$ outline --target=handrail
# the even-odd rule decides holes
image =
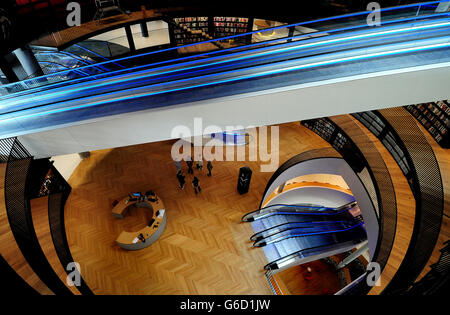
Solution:
[[[274,237],[275,236],[282,233],[295,230],[298,230],[310,228],[317,228],[317,226],[312,226],[314,225],[302,227],[293,227],[295,226],[288,227],[287,226],[297,224],[296,222],[290,222],[282,224],[277,226],[286,226],[286,227],[285,229],[276,231],[272,234],[259,237],[255,239],[250,239],[254,241],[253,247],[261,247],[266,245],[263,245],[259,246],[256,244],[260,244],[263,240]],[[308,223],[316,224],[331,225],[341,223],[351,223],[349,219],[348,221],[321,221],[317,222],[311,221]],[[271,228],[272,229],[268,229],[265,231],[269,231],[273,229]],[[298,223],[302,223],[304,222],[300,222]]]
[[[364,11],[360,12],[354,13],[308,21],[274,27],[264,29],[225,37],[213,39],[201,42],[189,44],[182,46],[177,46],[155,51],[145,53],[102,62],[96,64],[96,66],[128,60],[135,60],[138,58],[148,56],[154,54],[172,51],[175,51],[181,48],[187,47],[231,39],[263,32],[272,31],[280,29],[292,29],[298,26],[313,25],[323,23],[334,22],[351,18],[359,17],[363,18],[372,11]],[[380,9],[381,13],[386,12],[397,11],[412,8],[419,8],[423,11],[423,6],[430,4],[436,4],[447,1],[433,1],[421,3]],[[41,87],[43,86],[54,83],[54,80],[46,80],[46,78],[50,78],[51,74],[39,77],[43,79]],[[417,16],[414,11],[413,21],[424,17],[421,16]],[[23,84],[17,86],[22,86],[30,81],[26,80],[20,82]],[[439,12],[428,16],[430,17],[435,16],[439,16]],[[249,45],[241,45],[237,48],[245,48]],[[80,67],[80,69],[93,66],[91,65]],[[292,38],[291,36],[283,37],[284,41],[288,38]],[[57,74],[62,75],[66,71],[62,71]],[[11,88],[13,84],[6,85],[6,87]],[[303,34],[303,35],[308,37],[312,34]],[[367,23],[365,23],[364,27],[368,27]],[[263,42],[256,43],[260,45],[265,42]],[[448,15],[450,13],[444,13],[444,15]],[[223,51],[219,49],[219,53]],[[32,84],[36,84],[35,80]],[[403,22],[406,19],[402,19]],[[276,40],[282,40],[281,38]],[[35,86],[29,87],[34,88]]]
[[[296,229],[298,227],[290,227],[288,228],[287,226],[294,225],[298,225],[319,224],[328,224],[332,223],[336,221],[304,221],[300,222],[287,222],[277,225],[271,227],[261,231],[253,234],[250,238],[251,241],[257,241],[267,237],[269,237],[283,231],[278,231],[266,236],[262,236],[262,234],[270,232],[271,230],[275,230],[280,229],[286,226],[285,230],[284,231],[292,229]],[[343,221],[337,221],[338,222],[345,222]]]
[[[291,254],[289,254],[274,261],[270,262],[264,266],[265,271],[266,270],[272,269],[276,269],[280,268],[277,266],[284,261],[295,258],[295,257],[304,252],[309,250],[313,250],[334,246],[329,244],[327,245],[323,245],[315,246],[303,249],[300,250]],[[275,267],[277,268],[272,268]]]
[[[266,277],[268,281],[269,285],[271,289],[275,295],[278,295],[276,290],[273,285],[270,279],[270,276],[272,275],[269,274],[270,270],[267,270],[265,274]]]
[[[257,47],[259,45],[266,45],[270,43],[274,43],[284,41],[289,37],[284,37],[278,39],[261,42],[245,46],[241,46],[214,51],[192,56],[179,58],[155,63],[151,64],[147,64],[143,66],[139,66],[120,70],[115,70],[107,73],[108,75],[122,73],[120,72],[135,70],[171,62],[179,61],[188,59],[192,58],[196,58],[204,56],[216,54],[243,48],[248,48],[251,46]],[[90,78],[71,78],[66,81],[58,82],[50,82],[49,84],[40,86],[32,87],[18,92],[14,92],[14,95],[21,94],[25,92],[39,88],[45,88],[50,86],[54,87],[59,86],[70,81],[72,83],[77,82],[81,80],[86,80]],[[357,27],[353,26],[351,27],[347,27],[340,29],[327,31],[323,31],[314,33],[315,37],[320,34],[324,35],[328,35],[332,33],[336,33],[339,31],[344,31],[363,27],[359,26]],[[411,20],[417,20],[417,18],[407,18],[403,19],[394,21],[383,21],[382,24],[385,25],[390,24],[393,22],[407,22]],[[290,40],[295,39],[308,38],[312,35],[308,34],[304,34],[306,35],[301,35],[290,37],[289,36]],[[26,80],[15,83],[11,83],[19,86],[24,86],[26,81]],[[432,15],[433,17],[440,16],[450,16],[450,13],[445,13],[443,14],[436,14]],[[95,79],[99,79],[101,75],[96,75],[91,78]],[[8,95],[3,95],[0,99],[8,98]],[[44,77],[36,77],[36,79],[42,78]],[[422,17],[422,18],[431,17],[431,16]],[[116,63],[118,65],[124,68],[124,67]],[[9,85],[5,85],[3,87],[7,86]]]
[[[251,222],[255,221],[255,218],[246,218],[247,216],[252,215],[264,215],[261,213],[266,210],[270,210],[269,208],[277,207],[296,208],[321,209],[323,209],[323,211],[307,212],[301,212],[287,213],[286,211],[274,212],[269,212],[267,215],[258,217],[257,219],[264,218],[268,216],[274,215],[289,214],[293,214],[316,215],[336,215],[342,212],[341,210],[345,211],[348,207],[353,207],[357,202],[353,201],[349,203],[337,208],[326,207],[314,206],[290,205],[284,204],[277,204],[268,206],[261,209],[250,212],[244,215],[241,219],[241,221],[246,222]],[[325,211],[332,211],[338,213],[329,213]]]
[[[254,242],[258,244],[254,247],[263,247],[267,245],[277,243],[288,239],[295,238],[300,238],[317,235],[321,235],[339,233],[343,233],[361,226],[365,223],[363,222],[359,222],[359,223],[352,226],[351,227],[340,230],[327,231],[302,234],[298,234],[281,236],[278,238],[274,240],[267,242],[269,241]]]
[[[275,278],[272,270],[270,269],[265,272],[265,275],[268,281],[271,288],[275,295],[284,295],[284,294],[281,288]],[[272,279],[273,279],[275,283],[276,287],[273,284],[271,280]]]
[[[253,214],[260,214],[265,210],[270,210],[271,208],[278,207],[282,207],[299,208],[318,209],[324,209],[324,208],[328,210],[335,210],[335,208],[327,208],[319,206],[313,205],[309,206],[305,205],[299,205],[279,204],[273,204],[275,205],[270,205],[260,209],[252,211],[242,216],[241,221],[246,222],[252,222],[246,220],[246,217]]]
[[[323,245],[315,246],[303,249],[300,250],[291,254],[289,254],[274,261],[270,262],[264,266],[265,271],[266,270],[271,269],[278,269],[280,264],[287,260],[292,259],[293,259],[300,254],[306,251],[310,250],[314,250],[322,248],[331,247],[335,247],[335,244],[329,244],[327,245]],[[272,267],[276,266],[276,268]]]
[[[356,279],[346,286],[339,291],[334,294],[337,295],[353,295],[352,292],[357,291],[358,289],[362,289],[360,287],[360,285],[364,286],[364,288],[367,288],[367,284],[362,280],[365,280],[367,276],[367,273],[364,273]]]

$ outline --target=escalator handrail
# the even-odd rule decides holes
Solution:
[[[283,232],[296,229],[309,228],[313,227],[312,226],[300,227],[295,227],[290,225],[301,224],[324,224],[322,225],[337,223],[343,223],[351,221],[349,220],[341,220],[339,221],[316,221],[294,222],[288,222],[280,224],[259,232],[254,234],[250,237],[250,240],[255,242],[264,239],[268,237],[271,237]],[[273,230],[283,228],[281,227],[286,226],[286,228],[281,230],[279,230],[269,235],[265,236],[264,235],[261,239],[257,239],[258,234],[261,234]]]
[[[87,77],[83,78],[66,78],[63,80],[37,86],[33,86],[23,90],[14,92],[6,95],[0,96],[0,99],[7,99],[15,95],[17,96],[24,95],[36,89],[42,91],[52,87],[59,86],[64,86],[71,83],[71,81],[75,82],[82,82],[85,80],[91,80],[91,77]],[[252,45],[239,46],[222,50],[214,51],[198,55],[190,56],[181,58],[179,59],[190,58],[195,58],[212,53],[221,53],[227,50],[240,49],[247,49],[246,47],[257,45],[262,45],[263,47],[266,43],[273,42],[282,41],[288,39],[293,39],[299,37],[308,37],[312,34],[303,34],[289,37],[280,38],[263,42],[259,42],[251,44]],[[383,22],[383,26],[393,22],[401,23],[399,22],[405,22],[409,20],[425,19],[431,17],[442,16],[440,15],[450,16],[450,13],[444,13],[442,14],[434,14],[427,16],[417,16],[413,18],[409,18],[398,20]],[[103,75],[107,78],[112,74],[124,71],[130,71],[130,69],[124,69],[120,70],[111,70],[111,72],[104,72]],[[18,85],[22,86],[29,80],[22,80],[22,81],[1,86],[6,89],[10,85]],[[95,67],[100,66],[104,63],[97,63],[99,64],[88,65],[90,66],[79,67],[82,69],[86,67]],[[33,78],[33,82],[37,79],[41,80],[47,76],[42,76]],[[326,32],[317,32],[317,34],[322,33],[328,33],[335,32],[335,30],[331,30]],[[92,75],[92,79],[94,79],[101,74]],[[54,73],[50,75],[62,74],[64,71],[61,72]],[[149,68],[153,64],[148,64],[144,66]],[[175,60],[169,60],[164,62],[171,62]]]
[[[248,222],[244,220],[246,216],[253,214],[258,214],[262,212],[264,210],[268,210],[274,207],[289,207],[296,208],[321,209],[328,209],[325,207],[323,207],[315,205],[308,206],[304,205],[297,205],[279,204],[275,204],[273,205],[267,206],[257,210],[254,210],[244,215],[241,219],[244,222]],[[330,210],[335,210],[335,208],[327,208]]]
[[[344,210],[348,208],[353,208],[357,204],[355,200],[349,203],[337,208],[326,207],[314,206],[306,206],[294,205],[278,204],[272,205],[262,208],[258,210],[252,211],[244,215],[241,219],[241,221],[246,222],[251,222],[255,220],[250,221],[245,219],[247,216],[252,215],[261,214],[261,211],[268,210],[274,207],[285,207],[296,208],[322,209],[332,211],[339,212],[339,213],[326,213],[319,211],[307,213],[298,212],[294,213],[288,213],[284,212],[276,213],[278,212],[267,213],[270,215],[290,214],[319,215],[335,215],[340,213],[339,211]],[[266,217],[268,216],[263,216]]]
[[[221,38],[216,38],[209,40],[201,42],[188,44],[187,45],[171,47],[166,49],[125,57],[114,60],[109,60],[96,64],[97,66],[109,63],[114,62],[136,58],[166,51],[175,50],[180,48],[203,44],[213,42],[245,36],[247,36],[265,31],[275,30],[285,28],[290,28],[298,26],[308,25],[316,23],[320,23],[329,21],[333,21],[347,18],[351,18],[357,16],[363,16],[372,12],[370,11],[363,11],[361,12],[351,13],[337,16],[318,19],[311,21],[305,21],[297,23],[273,27],[240,34],[230,36]],[[427,4],[436,4],[442,1],[430,1],[428,2],[411,4],[407,5],[384,8],[380,9],[380,12],[394,11],[403,9],[408,8],[420,7]],[[416,16],[415,19],[420,19],[422,16]]]
[[[273,269],[278,269],[278,267],[277,268],[273,268],[274,265],[277,265],[283,261],[289,259],[293,258],[299,254],[300,254],[305,251],[317,249],[325,247],[333,247],[337,244],[329,244],[327,245],[323,245],[315,246],[308,248],[302,249],[298,251],[280,258],[271,262],[270,262],[264,266],[265,271],[266,270]],[[360,243],[361,241],[357,242]]]
[[[259,246],[254,246],[257,247],[263,247],[270,244],[274,244],[288,239],[295,238],[301,238],[310,236],[321,235],[337,233],[342,233],[351,230],[355,229],[360,226],[364,225],[364,222],[360,222],[350,227],[340,230],[327,231],[321,232],[316,232],[304,234],[292,235],[286,235],[269,243],[261,242],[266,244]]]

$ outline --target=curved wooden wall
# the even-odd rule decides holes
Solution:
[[[25,259],[15,240],[11,230],[7,216],[4,198],[4,189],[6,164],[0,164],[0,253],[6,261],[15,271],[23,279],[40,294],[52,295],[53,293],[40,279],[33,270]]]
[[[391,251],[394,239],[397,217],[397,207],[394,189],[390,174],[382,157],[372,142],[350,116],[338,116],[329,118],[349,136],[362,153],[374,175],[379,191],[378,193],[380,201],[379,207],[380,215],[380,232],[379,241],[380,247],[376,259],[380,264],[383,269],[386,264]]]
[[[442,179],[439,165],[433,150],[414,118],[403,108],[392,108],[379,111],[382,115],[393,128],[402,140],[412,160],[413,165],[416,178],[414,185],[416,204],[416,209],[414,227],[414,232],[406,254],[402,263],[398,271],[386,289],[386,293],[394,293],[400,290],[406,289],[419,275],[426,265],[431,256],[439,235],[442,221],[444,204],[444,196]]]
[[[364,141],[371,141],[372,150],[375,148],[383,160],[390,175],[395,193],[397,212],[395,234],[390,254],[387,260],[386,265],[381,275],[380,282],[380,286],[376,286],[371,289],[369,293],[371,295],[380,294],[391,280],[397,271],[408,248],[412,233],[414,224],[415,204],[414,198],[407,180],[397,163],[385,147],[383,143],[375,136],[363,125],[351,116],[345,116],[354,121],[355,126],[365,134]],[[360,140],[352,139],[358,144]],[[365,145],[361,142],[360,144]]]

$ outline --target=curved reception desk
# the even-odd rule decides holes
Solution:
[[[163,232],[166,224],[166,211],[163,202],[155,195],[150,196],[152,197],[144,196],[135,198],[131,197],[127,197],[121,200],[112,210],[113,215],[118,218],[124,218],[127,209],[131,206],[142,208],[150,208],[153,212],[153,216],[148,225],[139,231],[133,232],[122,231],[116,240],[116,243],[122,248],[128,250],[139,250],[147,247],[154,243],[160,236]]]

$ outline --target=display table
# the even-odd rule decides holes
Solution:
[[[147,197],[135,198],[138,200],[130,201],[130,197],[126,197],[113,208],[112,213],[116,218],[124,218],[125,213],[128,208],[133,205],[142,208],[149,208],[153,210],[153,216],[148,225],[139,231],[133,232],[122,231],[116,240],[116,243],[121,247],[127,250],[137,250],[145,248],[154,243],[160,236],[164,230],[166,222],[166,217],[167,217],[163,202],[155,195],[157,201],[153,201]]]

